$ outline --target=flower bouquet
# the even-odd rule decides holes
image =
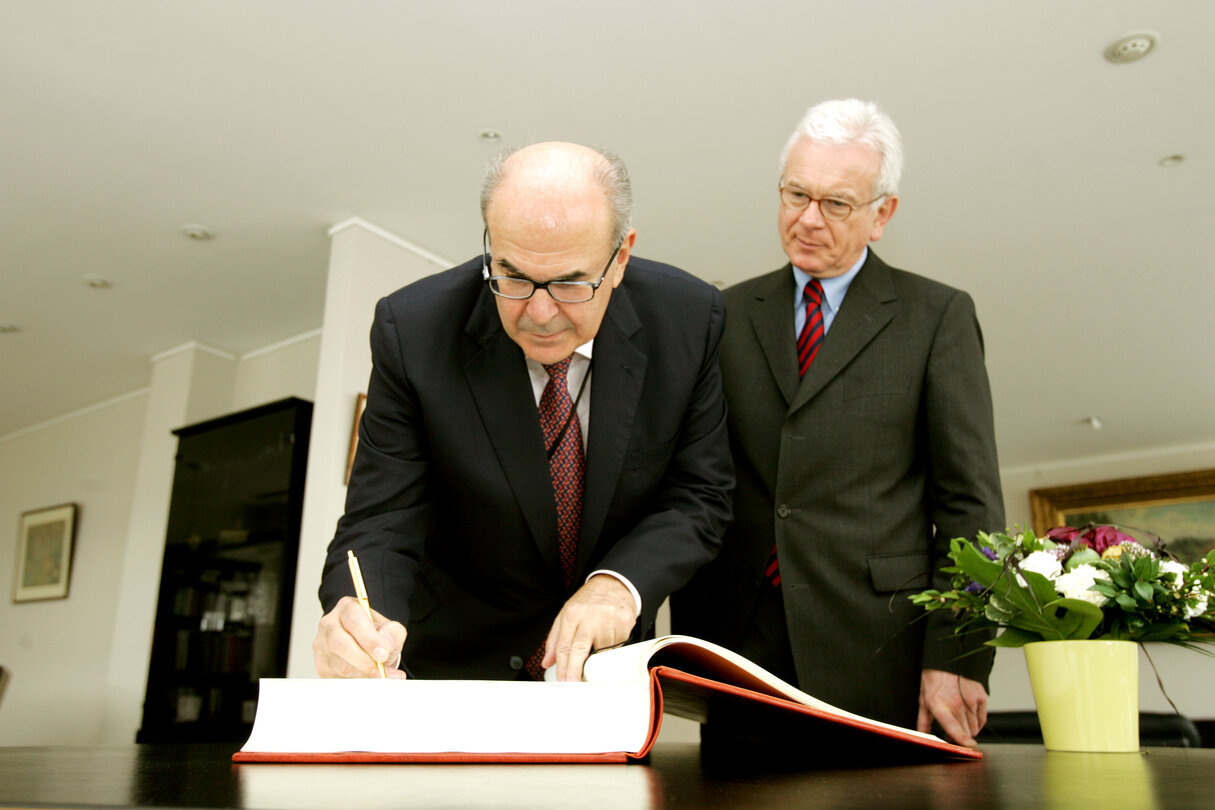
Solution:
[[[1166,642],[1201,650],[1200,644],[1215,643],[1215,550],[1187,567],[1167,553],[1157,538],[1145,545],[1113,526],[1089,525],[1080,528],[1060,527],[1039,538],[1032,532],[979,534],[976,540],[953,539],[949,555],[953,564],[942,571],[952,575],[952,590],[926,590],[910,598],[927,610],[952,610],[963,619],[958,630],[996,628],[1000,633],[985,643],[998,647],[1024,647],[1045,746],[1050,750],[1118,752],[1138,751],[1138,685],[1137,642]]]
[[[1081,528],[1063,527],[1050,530],[1045,538],[1031,532],[979,534],[976,540],[953,539],[949,556],[954,565],[942,569],[954,577],[951,591],[926,590],[910,598],[927,610],[950,609],[964,617],[963,627],[995,627],[1002,631],[987,644],[999,647],[1019,647],[1035,641],[1095,639],[1168,642],[1200,650],[1199,644],[1215,643],[1215,550],[1187,567],[1173,558],[1157,540],[1146,546],[1114,526],[1090,525]]]

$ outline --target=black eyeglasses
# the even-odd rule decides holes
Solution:
[[[488,282],[491,290],[495,295],[514,300],[522,300],[530,298],[537,289],[545,289],[554,300],[563,303],[583,303],[591,300],[608,273],[622,246],[622,242],[617,244],[598,281],[559,281],[537,282],[518,276],[494,276],[490,274],[491,258],[488,245],[488,229],[483,232],[483,279]]]

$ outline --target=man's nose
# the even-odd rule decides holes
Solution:
[[[812,200],[808,206],[802,211],[799,217],[799,221],[808,226],[813,227],[823,226],[826,220],[822,217],[820,203],[816,200]]]
[[[543,324],[551,320],[558,313],[558,304],[546,288],[544,289],[536,289],[533,294],[527,301],[527,316],[537,323]]]

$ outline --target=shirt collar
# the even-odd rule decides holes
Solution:
[[[867,259],[868,250],[866,246],[857,262],[845,273],[834,277],[819,279],[824,293],[825,303],[830,312],[834,312],[838,310],[851,283]],[[804,287],[810,280],[811,276],[804,271],[794,266],[793,271],[795,278],[795,292],[794,305],[795,311],[801,306]]]

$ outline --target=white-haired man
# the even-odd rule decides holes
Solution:
[[[673,599],[674,629],[728,645],[828,703],[880,720],[928,730],[935,719],[952,739],[970,746],[985,721],[990,654],[971,653],[983,639],[955,635],[945,616],[925,618],[906,596],[930,585],[953,538],[1004,527],[989,388],[974,305],[966,293],[886,265],[870,249],[898,209],[902,151],[898,129],[873,104],[852,99],[825,102],[810,109],[784,148],[780,178],[778,227],[789,265],[726,290],[728,321],[720,352],[736,474],[735,519],[719,556]],[[705,739],[734,731],[708,724]]]

